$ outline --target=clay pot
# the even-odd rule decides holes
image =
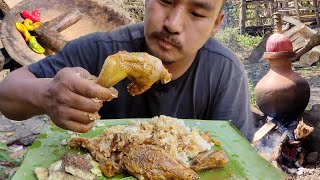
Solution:
[[[291,67],[291,58],[295,56],[295,52],[266,52],[263,57],[268,60],[270,64],[270,69],[268,73],[258,82],[255,88],[255,95],[257,104],[262,112],[269,116],[274,118],[278,120],[289,121],[295,120],[304,110],[309,102],[310,94],[310,88],[308,82],[304,79],[298,74],[293,71]]]

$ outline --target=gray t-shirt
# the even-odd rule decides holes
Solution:
[[[231,120],[234,125],[248,138],[252,138],[253,126],[253,122],[250,107],[248,84],[245,71],[243,66],[234,53],[213,38],[210,38],[203,47],[199,50],[195,60],[191,66],[181,77],[166,84],[155,83],[151,88],[142,94],[133,97],[127,91],[127,87],[130,82],[127,78],[114,86],[119,92],[119,97],[109,102],[105,102],[99,113],[103,119],[118,118],[148,118],[160,115],[166,115],[179,118],[190,119],[219,120]],[[113,32],[99,32],[84,36],[72,41],[68,42],[62,50],[53,56],[49,56],[42,60],[29,66],[29,70],[38,78],[53,77],[62,68],[79,66],[85,68],[93,75],[98,76],[106,57],[119,51],[138,52],[146,52],[146,44],[143,32],[143,24],[136,24],[123,27]]]

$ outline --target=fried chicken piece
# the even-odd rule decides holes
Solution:
[[[68,141],[68,146],[74,148],[83,148],[87,149],[95,160],[99,162],[99,167],[103,174],[109,178],[113,177],[117,172],[121,171],[122,167],[122,157],[118,157],[123,155],[122,154],[121,152],[115,152],[111,154],[106,154],[103,150],[99,148],[99,144],[102,139],[101,137],[92,138],[90,139],[82,137],[75,137],[77,138],[73,138]]]
[[[229,160],[227,156],[223,150],[218,150],[218,151],[211,149],[211,150],[200,153],[194,158],[192,164],[191,168],[196,172],[199,172],[203,170],[214,169],[222,168],[226,167],[227,164]]]
[[[113,55],[108,56],[104,63],[103,67],[100,73],[98,78],[97,83],[105,87],[109,88],[113,86],[125,78],[128,77],[132,82],[128,87],[128,91],[132,96],[137,95],[142,93],[151,87],[153,83],[159,80],[164,84],[171,81],[171,75],[163,65],[161,60],[157,58],[146,53],[130,53],[123,51],[121,51]]]
[[[153,180],[164,179],[169,179],[173,180],[178,179],[184,180],[191,179],[189,180],[199,179],[198,175],[192,169],[188,168],[184,165],[178,161],[171,155],[161,148],[153,145],[147,145],[143,144],[139,145],[128,146],[125,151],[124,160],[123,162],[126,170],[140,180],[145,179]]]

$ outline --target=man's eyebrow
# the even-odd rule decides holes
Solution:
[[[212,10],[213,8],[214,7],[210,4],[206,2],[192,1],[192,3],[194,6],[208,10]]]

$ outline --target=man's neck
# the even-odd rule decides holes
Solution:
[[[195,60],[196,54],[195,55],[190,57],[187,59],[180,60],[172,63],[170,64],[164,64],[165,68],[169,69],[168,70],[172,75],[172,80],[175,80],[182,76],[189,68]]]

